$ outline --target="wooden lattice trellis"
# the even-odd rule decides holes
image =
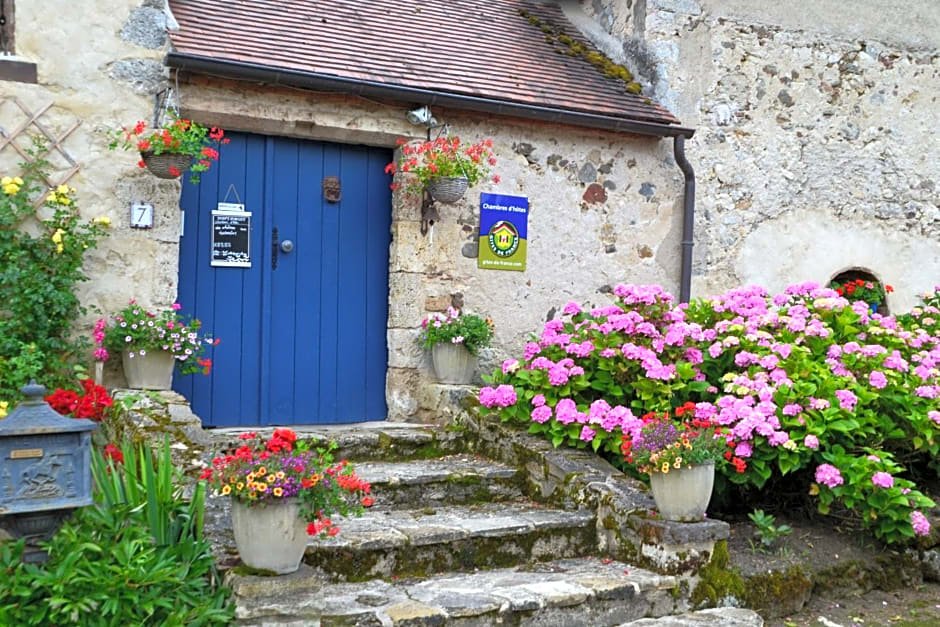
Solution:
[[[22,111],[26,119],[10,130],[0,123],[0,154],[9,147],[13,149],[20,157],[24,163],[32,163],[55,151],[68,164],[66,170],[60,174],[56,181],[44,172],[43,179],[50,189],[66,183],[79,171],[81,167],[63,146],[62,144],[81,123],[82,119],[78,119],[69,127],[56,137],[39,119],[54,105],[52,101],[33,113],[17,97],[0,96],[0,106],[7,102],[12,102]],[[43,152],[33,155],[14,141],[21,135],[29,135],[31,126],[45,138],[46,142]],[[37,206],[45,200],[43,195],[36,202]]]

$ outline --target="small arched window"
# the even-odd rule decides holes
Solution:
[[[861,300],[869,303],[873,310],[884,315],[888,315],[889,311],[887,294],[892,291],[891,286],[884,284],[874,273],[862,268],[853,268],[838,273],[830,280],[830,287],[836,289],[846,298],[852,301]]]

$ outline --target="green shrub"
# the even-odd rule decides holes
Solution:
[[[620,453],[625,432],[634,445],[651,412],[672,412],[690,401],[695,404],[694,418],[729,428],[732,435],[725,458],[734,463],[717,465],[716,492],[752,494],[763,489],[769,501],[785,490],[818,495],[818,510],[826,514],[836,502],[887,542],[899,542],[930,530],[920,510],[934,506],[915,486],[916,473],[940,473],[940,310],[929,303],[938,296],[925,294],[925,305],[898,319],[871,314],[865,302],[850,303],[830,289],[806,282],[773,297],[759,287],[737,289],[717,297],[675,307],[672,296],[658,286],[616,286],[617,304],[584,312],[576,302],[564,306],[566,318],[548,321],[541,335],[527,344],[521,360],[508,360],[489,379],[494,385],[480,390],[480,405],[497,411],[503,420],[516,421],[560,444],[591,448],[630,471]]]
[[[107,218],[83,219],[77,206],[74,188],[62,185],[50,190],[42,183],[44,162],[25,166],[23,178],[3,177],[0,181],[0,273],[0,401],[15,403],[20,397],[19,389],[34,376],[49,388],[61,387],[71,380],[70,364],[81,357],[88,340],[73,337],[73,326],[85,311],[80,303],[77,284],[88,279],[82,269],[85,252],[96,245],[110,222]]]

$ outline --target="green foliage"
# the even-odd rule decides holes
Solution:
[[[872,315],[865,302],[849,302],[830,289],[806,283],[788,287],[784,294],[771,295],[759,287],[739,288],[719,296],[674,307],[671,296],[658,286],[616,286],[617,303],[587,312],[574,302],[564,306],[565,318],[547,321],[542,333],[527,344],[521,360],[508,360],[486,380],[496,385],[480,390],[480,404],[497,412],[502,420],[518,422],[558,444],[592,449],[623,467],[621,448],[625,433],[635,443],[649,417],[693,403],[695,417],[727,427],[732,436],[723,457],[733,463],[716,465],[715,491],[728,502],[743,502],[757,494],[767,502],[803,483],[802,494],[815,495],[819,512],[827,514],[834,504],[888,543],[901,543],[930,529],[922,512],[934,503],[916,488],[915,481],[940,474],[940,310],[932,304],[937,294],[925,294],[925,305],[897,318]]]
[[[15,401],[20,398],[19,389],[34,376],[50,389],[64,385],[71,380],[70,364],[83,356],[88,341],[72,336],[73,326],[85,311],[79,300],[78,284],[89,279],[82,269],[85,253],[103,237],[109,220],[101,218],[89,221],[82,219],[75,200],[75,189],[64,185],[51,190],[43,186],[43,169],[48,165],[41,160],[34,164],[24,164],[23,179],[4,177],[0,197],[0,293],[0,400]],[[33,154],[39,154],[42,149],[40,144],[33,147]],[[34,208],[38,198],[43,200]]]
[[[128,150],[134,149],[159,155],[164,153],[186,155],[194,160],[189,169],[191,174],[190,181],[195,184],[199,183],[201,173],[208,171],[213,160],[218,159],[219,153],[211,144],[228,143],[229,139],[223,139],[224,131],[214,127],[210,129],[193,121],[171,116],[160,129],[147,129],[147,124],[139,120],[131,130],[125,127],[109,132],[110,140],[109,148],[113,150],[118,147]]]
[[[488,347],[492,339],[493,333],[492,321],[475,314],[463,314],[453,308],[449,308],[446,314],[436,313],[431,315],[422,322],[422,331],[417,340],[422,347],[429,350],[438,344],[445,343],[463,344],[471,354],[477,354],[480,349]]]
[[[205,507],[206,485],[204,481],[197,482],[191,499],[185,499],[179,483],[182,477],[171,457],[168,438],[156,455],[142,442],[137,448],[129,440],[123,443],[120,455],[110,455],[106,458],[97,449],[92,452],[91,466],[98,500],[107,510],[126,506],[135,511],[140,511],[157,546],[175,545],[188,540],[201,538]]]
[[[757,509],[748,515],[748,516],[756,528],[756,532],[759,538],[761,543],[765,549],[772,547],[776,540],[791,533],[792,529],[786,523],[775,527],[775,516],[767,514],[761,509]]]
[[[24,564],[21,559],[24,541],[0,544],[0,625],[80,625],[87,626],[140,625],[226,625],[234,618],[234,610],[228,600],[229,591],[219,586],[210,544],[207,540],[186,537],[176,544],[161,546],[155,545],[141,510],[122,505],[111,508],[92,506],[80,509],[45,546],[50,558],[44,565]]]

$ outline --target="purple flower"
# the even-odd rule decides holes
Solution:
[[[531,403],[534,407],[540,407],[546,405],[546,400],[544,394],[539,394],[532,398]]]
[[[556,416],[556,420],[560,423],[565,425],[569,424],[575,420],[578,414],[577,407],[574,401],[567,398],[559,400],[555,408]]]
[[[804,439],[804,446],[810,449],[814,450],[818,449],[819,445],[818,439],[815,435],[809,434]]]
[[[924,515],[918,511],[912,511],[910,515],[910,521],[913,529],[916,535],[926,536],[930,533],[931,525]]]
[[[798,404],[792,403],[794,404],[788,404],[783,408],[782,413],[787,416],[795,416],[802,412],[803,410],[802,406]]]
[[[479,393],[478,398],[479,402],[484,406],[488,408],[495,406],[496,402],[496,391],[491,387],[487,386],[482,388]]]
[[[788,433],[781,431],[774,431],[768,439],[770,445],[775,447],[783,444],[790,439]]]
[[[512,385],[499,385],[495,392],[495,403],[501,407],[508,407],[515,404],[517,401],[517,395]]]
[[[852,391],[841,389],[835,391],[835,395],[839,401],[840,407],[845,410],[849,411],[853,410],[858,400],[857,396]]]
[[[556,365],[549,370],[548,377],[548,382],[553,386],[561,386],[568,382],[569,376],[567,369]]]
[[[938,425],[940,425],[940,411],[934,411],[932,410],[927,413],[928,417]]]
[[[872,478],[872,483],[876,486],[883,488],[891,488],[894,484],[894,480],[893,476],[886,472],[875,472]]]
[[[581,312],[581,308],[579,304],[573,301],[566,303],[563,309],[563,315],[575,315]]]
[[[924,398],[932,399],[937,398],[938,393],[936,388],[940,386],[920,386],[915,389],[915,395]]]
[[[552,410],[549,406],[545,405],[540,405],[535,408],[531,413],[531,417],[533,421],[540,423],[544,423],[550,419],[552,415]]]
[[[753,448],[750,442],[741,442],[736,445],[734,452],[734,455],[743,458],[749,458],[752,454]]]
[[[540,352],[541,348],[538,343],[530,342],[526,344],[524,349],[523,356],[524,360],[528,361]]]
[[[815,478],[817,482],[825,485],[830,488],[834,488],[839,485],[843,485],[844,481],[839,470],[835,467],[829,464],[822,464],[817,467],[815,474]]]
[[[877,371],[872,371],[869,375],[868,381],[871,386],[877,389],[882,389],[886,387],[887,383],[886,377],[883,372]]]
[[[595,438],[596,432],[592,429],[587,426],[584,426],[580,434],[579,439],[586,442],[590,442]]]
[[[516,371],[519,367],[519,361],[515,359],[507,359],[502,364],[502,371],[505,375]]]

